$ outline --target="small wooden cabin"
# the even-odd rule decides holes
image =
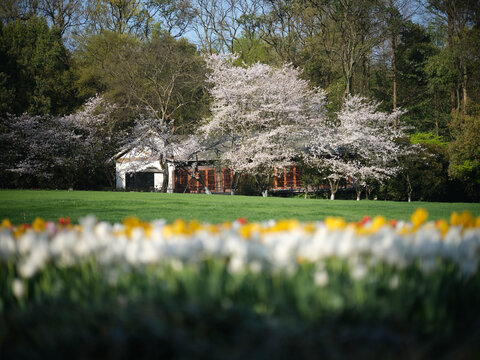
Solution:
[[[173,176],[174,192],[187,193],[205,193],[204,185],[197,179],[201,179],[212,193],[231,193],[232,189],[233,174],[231,170],[224,168],[219,169],[212,165],[203,165],[198,167],[198,172],[194,175],[184,169],[175,169]],[[304,191],[303,184],[301,180],[301,170],[294,165],[284,169],[276,170],[274,186],[271,190],[273,192],[300,192]]]

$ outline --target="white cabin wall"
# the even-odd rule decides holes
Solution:
[[[154,187],[156,191],[161,191],[161,190],[163,183],[163,178],[164,174],[162,173],[154,173]]]
[[[136,160],[128,160],[130,159],[125,157],[129,154],[116,160],[116,190],[122,190],[126,189],[126,174],[132,172],[141,172],[149,168],[153,168],[158,169],[158,172],[154,172],[154,184],[155,190],[161,190],[163,182],[163,176],[161,163],[158,160],[150,161],[144,159]]]
[[[126,173],[122,166],[122,163],[116,162],[116,189],[118,190],[122,190],[126,188],[126,179],[125,177]]]

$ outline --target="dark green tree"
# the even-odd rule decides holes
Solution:
[[[33,114],[63,114],[72,110],[78,104],[73,84],[73,76],[71,70],[71,61],[68,52],[63,43],[60,32],[56,29],[49,29],[46,20],[37,17],[33,17],[25,21],[17,20],[0,26],[0,94],[0,110],[2,114],[7,113],[20,114],[26,112]]]
[[[480,197],[480,116],[478,114],[471,116],[462,116],[454,117],[450,126],[453,140],[450,144],[449,149],[450,158],[449,173],[452,177],[463,181],[466,191],[471,198],[478,201]]]
[[[440,112],[442,107],[440,98],[435,99],[435,94],[429,91],[428,83],[429,81],[427,69],[428,62],[438,51],[437,47],[433,44],[430,37],[425,28],[412,22],[406,22],[403,29],[400,34],[400,42],[398,45],[397,60],[398,82],[398,98],[397,102],[398,106],[408,111],[404,119],[406,123],[413,126],[419,131],[426,131],[435,130],[438,135],[440,127],[446,128],[446,123],[440,119]],[[436,99],[439,104],[434,104]]]

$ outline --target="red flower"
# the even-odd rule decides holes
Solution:
[[[364,216],[364,217],[360,223],[358,224],[363,225],[364,225],[369,222],[371,218],[369,217],[371,216]]]
[[[69,225],[70,225],[71,221],[70,217],[64,218],[65,217],[60,217],[59,222],[62,226]]]
[[[247,221],[245,218],[241,218],[241,217],[237,219],[237,222],[242,225],[244,225],[248,222]]]

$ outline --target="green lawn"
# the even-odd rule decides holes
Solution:
[[[416,208],[423,207],[429,211],[431,219],[448,218],[453,211],[469,210],[476,216],[480,215],[480,204],[464,203],[447,203],[368,201],[334,200],[336,201],[295,198],[269,198],[222,195],[177,194],[75,191],[0,190],[0,219],[9,218],[13,223],[31,222],[38,216],[48,220],[56,220],[60,217],[70,216],[73,222],[86,215],[93,214],[99,219],[114,222],[120,221],[127,216],[136,216],[145,221],[163,218],[170,222],[177,218],[194,219],[216,223],[233,220],[241,216],[251,221],[287,218],[297,218],[303,221],[312,220],[321,220],[328,216],[340,216],[350,221],[360,220],[365,215],[373,216],[381,214],[390,219],[408,219]]]

